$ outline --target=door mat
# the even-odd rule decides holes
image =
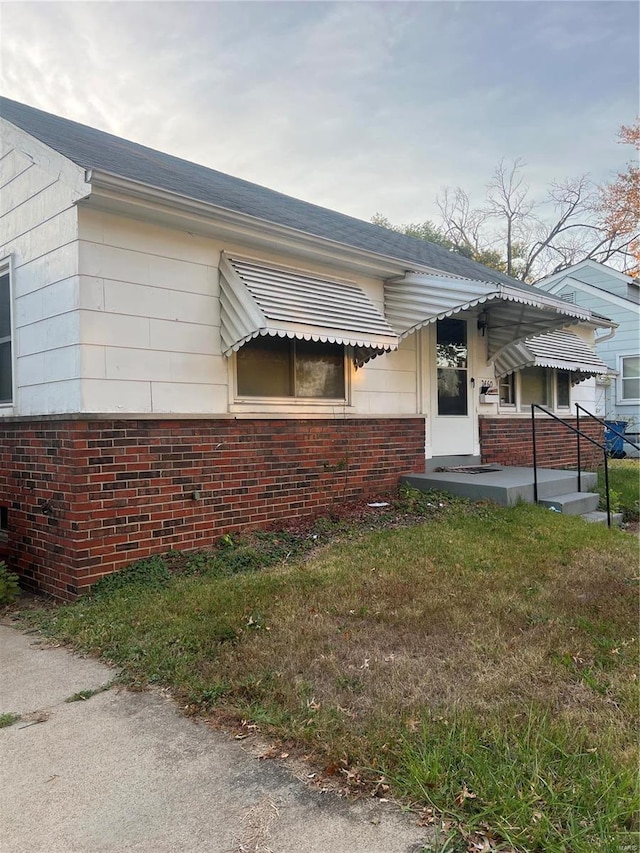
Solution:
[[[486,465],[467,466],[449,467],[444,467],[436,468],[434,472],[440,472],[457,473],[477,475],[481,474],[497,472],[504,470],[502,466],[486,464]]]

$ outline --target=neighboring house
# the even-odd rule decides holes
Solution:
[[[539,282],[537,286],[545,291],[566,301],[605,315],[618,325],[615,335],[606,334],[596,337],[595,345],[599,356],[609,367],[608,375],[597,384],[598,395],[596,400],[597,414],[610,420],[627,422],[627,431],[636,433],[640,432],[640,283],[635,279],[609,267],[588,259]],[[627,444],[626,449],[631,454],[631,449]]]
[[[337,502],[394,488],[402,474],[424,470],[425,460],[491,460],[514,464],[530,464],[529,402],[537,397],[566,420],[576,380],[602,371],[587,343],[594,327],[610,325],[585,308],[565,302],[447,250],[305,202],[1,98],[0,352],[0,525],[12,565],[28,583],[59,597],[74,597],[102,576],[132,560],[165,550],[212,545],[223,532],[317,511]],[[550,466],[573,464],[561,425],[542,416],[540,434]],[[575,333],[573,356],[559,350],[550,358],[525,339],[562,330],[557,347]],[[500,383],[500,404],[490,391]]]

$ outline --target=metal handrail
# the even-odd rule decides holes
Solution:
[[[621,433],[610,425],[611,422],[607,422],[596,416],[581,405],[576,403],[576,414],[577,422],[579,422],[579,412],[582,411],[588,416],[602,425],[611,432],[623,439],[623,441],[640,451],[640,446],[626,437],[626,433]]]
[[[578,491],[581,491],[581,469],[580,446],[580,438],[584,438],[603,451],[605,478],[605,488],[607,519],[607,525],[611,528],[611,520],[608,465],[608,461],[606,445],[599,442],[579,429],[579,423],[577,415],[578,428],[574,427],[539,404],[531,403],[532,431],[532,443],[534,478],[534,503],[538,504],[538,486],[535,409],[538,409],[560,423],[566,428],[576,434],[577,438]]]

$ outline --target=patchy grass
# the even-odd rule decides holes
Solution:
[[[509,508],[473,506],[463,501],[409,493],[392,513],[359,523],[335,521],[330,536],[319,527],[254,542],[228,542],[185,567],[175,555],[164,560],[166,572],[154,564],[145,578],[144,563],[101,587],[95,596],[37,617],[43,631],[119,664],[132,684],[165,684],[193,712],[209,712],[229,722],[243,720],[310,757],[328,774],[347,780],[354,789],[387,791],[453,825],[448,850],[467,850],[466,837],[504,845],[529,853],[619,853],[637,848],[637,605],[637,542],[627,534],[525,505]],[[253,546],[272,567],[256,572],[261,560],[232,556]],[[420,517],[424,523],[402,528],[403,522]],[[278,537],[289,537],[286,551]]]
[[[18,722],[21,718],[21,714],[11,713],[0,713],[0,728],[8,727]]]
[[[64,700],[66,704],[81,701],[86,701],[96,695],[109,690],[113,683],[107,683],[97,688],[81,690],[73,694]]]
[[[617,460],[611,459],[608,463],[611,507],[613,511],[623,512],[624,521],[638,521],[640,514],[640,459],[625,459]],[[601,496],[601,507],[606,507],[605,499],[604,468],[598,470],[598,482],[597,489]]]

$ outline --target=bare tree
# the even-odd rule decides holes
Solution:
[[[537,206],[529,197],[529,188],[521,174],[524,164],[519,157],[508,166],[503,159],[498,163],[487,189],[487,201],[486,218],[498,221],[503,237],[506,260],[506,271],[508,275],[515,275],[514,262],[516,244],[520,246],[529,242],[531,232],[541,224],[534,213]]]
[[[624,265],[627,258],[633,256],[632,248],[638,234],[605,227],[601,216],[602,202],[598,187],[585,175],[552,183],[543,199],[535,200],[530,197],[530,189],[522,174],[524,163],[518,158],[510,163],[500,160],[487,187],[486,206],[473,208],[465,191],[460,188],[444,188],[436,199],[442,220],[441,229],[454,243],[456,248],[471,247],[475,259],[482,260],[482,252],[490,252],[502,259],[502,267],[507,274],[528,281],[533,281],[585,259],[593,259],[604,263],[613,260]],[[499,263],[491,263],[493,267],[500,268]]]
[[[382,214],[376,214],[372,222],[406,234],[440,244],[493,268],[525,281],[535,281],[586,259],[613,264],[632,273],[640,271],[640,167],[632,161],[612,184],[599,187],[586,175],[553,182],[542,198],[533,198],[524,176],[525,163],[519,158],[512,161],[500,160],[487,186],[482,206],[474,206],[468,193],[462,187],[444,187],[435,198],[441,221],[394,226]],[[619,142],[640,148],[640,118],[634,124],[620,129]]]

